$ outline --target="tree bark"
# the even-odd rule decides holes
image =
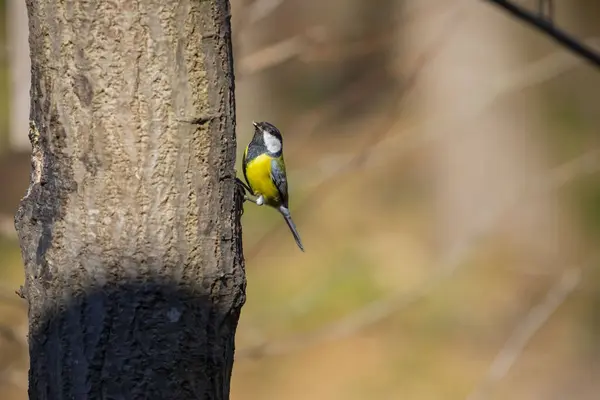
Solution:
[[[229,4],[228,0],[65,0],[27,0],[32,70],[30,137],[33,146],[31,183],[15,219],[26,271],[24,294],[29,303],[30,353],[29,394],[31,399],[227,399],[234,354],[234,337],[240,311],[245,299],[245,281],[241,242],[239,193],[235,184],[235,121]],[[202,127],[181,123],[176,119],[212,116]]]

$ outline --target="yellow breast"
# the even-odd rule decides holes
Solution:
[[[279,199],[279,193],[271,178],[271,164],[272,158],[265,154],[263,154],[248,162],[246,169],[246,176],[253,191],[258,195],[262,195],[268,204],[278,203]]]

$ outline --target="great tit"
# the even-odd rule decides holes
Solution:
[[[251,141],[246,148],[243,156],[242,165],[244,176],[248,186],[242,184],[248,192],[258,198],[254,199],[244,198],[261,206],[265,204],[274,208],[280,212],[291,231],[299,248],[304,251],[300,236],[292,219],[288,206],[288,187],[283,152],[283,145],[281,132],[273,125],[267,122],[253,122],[255,130]]]

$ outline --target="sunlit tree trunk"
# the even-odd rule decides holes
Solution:
[[[228,0],[181,1],[144,0],[88,1],[28,0],[32,72],[31,109],[29,135],[33,146],[31,183],[15,218],[25,265],[26,280],[23,294],[29,302],[30,399],[150,398],[165,399],[228,399],[234,352],[234,337],[245,290],[238,205],[234,180],[235,120]],[[200,127],[177,122],[177,118],[212,116],[208,123]]]

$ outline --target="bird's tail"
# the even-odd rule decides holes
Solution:
[[[292,219],[291,216],[289,209],[283,206],[280,206],[279,209],[280,212],[283,216],[294,237],[295,240],[299,248],[304,252],[304,248],[302,244],[300,236]]]

